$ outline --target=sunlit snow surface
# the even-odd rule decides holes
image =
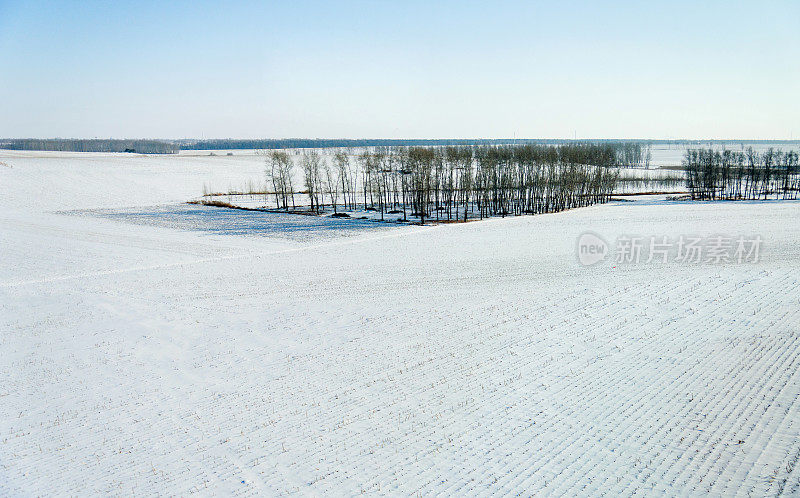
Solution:
[[[355,495],[366,493],[402,495],[711,496],[800,495],[800,202],[699,203],[641,199],[551,214],[428,227],[367,224],[350,233],[351,219],[339,229],[304,227],[275,236],[276,218],[179,204],[200,194],[204,185],[240,185],[263,176],[263,163],[257,157],[1,153],[0,217],[0,496],[173,495]],[[758,263],[679,263],[619,264],[611,259],[585,268],[576,259],[576,240],[588,230],[612,243],[620,236],[762,236],[765,245]],[[323,223],[294,216],[290,223]]]

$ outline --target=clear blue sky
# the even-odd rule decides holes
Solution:
[[[767,2],[633,2],[456,2],[397,1],[347,2],[45,2],[0,0],[0,137],[376,137],[558,137],[599,138],[800,138],[800,1]]]

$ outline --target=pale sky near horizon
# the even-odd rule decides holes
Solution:
[[[800,1],[730,2],[636,2],[632,1],[500,2],[363,1],[359,2],[49,2],[0,0],[0,137],[305,138],[704,138],[800,139]]]

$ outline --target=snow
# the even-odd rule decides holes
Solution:
[[[650,149],[651,155],[650,166],[654,168],[680,166],[684,160],[687,149],[704,149],[744,151],[750,148],[757,152],[762,153],[771,148],[776,150],[785,152],[798,150],[800,147],[800,142],[773,143],[738,141],[733,141],[728,143],[710,142],[679,143],[677,144],[653,144]]]
[[[668,202],[657,196],[552,214],[425,227],[367,223],[357,229],[313,226],[296,237],[243,220],[235,233],[206,228],[227,226],[227,219],[206,224],[181,218],[179,203],[200,194],[203,184],[240,185],[264,172],[258,156],[165,156],[0,152],[0,217],[0,495],[171,494],[407,494],[709,495],[800,493],[800,202]],[[765,244],[758,264],[578,264],[575,242],[587,230],[613,241],[618,235],[761,235]],[[136,213],[159,213],[145,223]]]

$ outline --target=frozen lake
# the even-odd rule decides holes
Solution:
[[[312,216],[243,210],[188,204],[176,204],[127,208],[63,211],[58,214],[82,216],[92,216],[140,225],[163,227],[175,229],[197,231],[220,235],[269,237],[297,241],[353,236],[367,231],[380,231],[402,229],[403,225],[395,223],[384,223],[355,219],[339,219],[326,216]]]

